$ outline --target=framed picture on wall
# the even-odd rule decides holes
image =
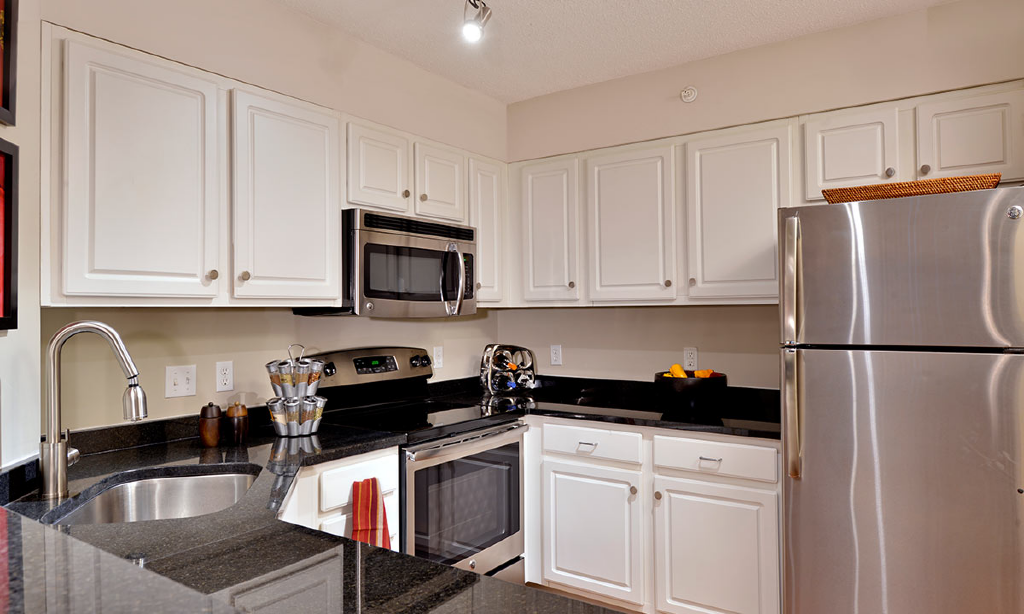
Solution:
[[[17,250],[18,223],[17,206],[18,146],[0,138],[0,226],[0,242],[0,275],[0,331],[17,328]]]
[[[15,125],[16,57],[17,8],[18,0],[0,0],[0,52],[2,56],[0,60],[0,101],[0,124]]]

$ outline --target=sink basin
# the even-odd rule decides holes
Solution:
[[[119,484],[101,492],[52,523],[62,525],[124,523],[151,520],[188,518],[213,513],[227,508],[239,501],[256,479],[256,475],[245,473],[222,473],[220,474],[146,478]]]

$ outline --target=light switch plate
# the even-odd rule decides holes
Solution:
[[[233,380],[233,361],[221,361],[216,363],[216,392],[234,391]]]
[[[433,346],[433,367],[436,369],[443,368],[443,346]]]
[[[165,398],[170,398],[192,396],[196,396],[196,365],[186,365],[182,366],[166,366]]]

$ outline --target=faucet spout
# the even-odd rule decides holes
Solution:
[[[147,417],[147,405],[145,393],[138,382],[138,370],[118,333],[111,326],[95,321],[78,321],[66,325],[55,333],[47,345],[46,382],[46,430],[42,439],[40,459],[43,486],[42,497],[46,499],[58,499],[68,497],[67,470],[69,457],[77,459],[77,451],[67,447],[67,434],[61,432],[61,350],[69,338],[80,333],[95,333],[106,339],[119,363],[128,382],[123,398],[124,419],[136,421]]]

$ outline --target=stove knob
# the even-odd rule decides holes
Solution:
[[[410,366],[413,368],[417,368],[421,366],[420,356],[415,356],[415,355],[410,358]]]
[[[420,359],[422,366],[427,367],[431,365],[431,360],[429,356],[428,355],[424,355],[420,357]]]
[[[337,372],[336,366],[333,362],[329,362],[324,365],[323,374],[328,377],[334,376]]]

